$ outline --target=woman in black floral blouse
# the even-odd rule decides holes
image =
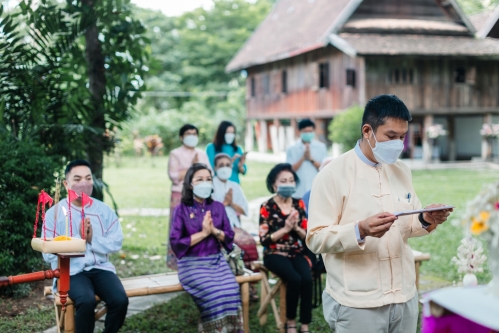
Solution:
[[[312,280],[311,271],[312,263],[305,250],[305,240],[307,225],[307,221],[304,202],[300,199],[296,199],[291,197],[299,180],[291,165],[287,163],[282,163],[275,166],[270,172],[266,180],[268,190],[276,195],[261,205],[259,224],[260,241],[264,248],[264,265],[287,283],[286,306],[287,318],[286,333],[309,332],[308,326],[311,321],[312,311]],[[297,331],[295,320],[300,296],[300,320],[301,324],[300,331]]]

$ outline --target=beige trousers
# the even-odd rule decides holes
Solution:
[[[391,304],[374,308],[353,308],[341,305],[327,293],[323,291],[323,311],[325,319],[334,333],[415,333],[417,329],[418,311],[418,293],[412,299],[405,303]]]

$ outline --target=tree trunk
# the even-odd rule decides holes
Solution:
[[[93,115],[89,125],[99,131],[97,134],[93,133],[88,133],[87,145],[86,149],[89,161],[92,167],[92,172],[97,179],[102,179],[103,175],[104,136],[105,124],[104,96],[106,92],[106,81],[104,64],[105,64],[101,48],[101,44],[98,38],[99,32],[95,23],[86,30],[85,37],[85,52],[88,66],[89,86],[92,98],[93,110]],[[93,0],[83,0],[82,4],[91,8],[96,4]],[[96,193],[95,198],[102,200],[102,190],[100,193]]]

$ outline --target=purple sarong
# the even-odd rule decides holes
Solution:
[[[239,333],[243,332],[243,328],[240,293],[238,284],[227,263],[222,254],[222,252],[204,257],[184,257],[178,260],[178,265],[179,279],[182,286],[190,295],[199,309],[201,322],[198,331],[208,333],[222,332],[227,333]]]

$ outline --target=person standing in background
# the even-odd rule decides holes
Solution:
[[[244,153],[241,147],[236,144],[236,128],[230,121],[222,121],[218,128],[215,136],[213,142],[207,145],[206,152],[213,170],[215,166],[215,156],[220,153],[224,153],[230,156],[232,165],[232,173],[229,180],[240,184],[239,174],[246,174],[247,170],[247,166],[245,165],[246,157],[246,153]]]
[[[170,152],[168,167],[168,175],[172,183],[171,189],[170,210],[169,232],[170,234],[170,227],[174,210],[180,203],[182,195],[183,181],[187,171],[194,163],[201,163],[205,164],[210,168],[209,160],[206,154],[203,150],[197,148],[199,131],[197,127],[191,124],[184,124],[179,131],[179,137],[182,143],[182,145]],[[170,269],[177,270],[177,259],[169,244],[168,243],[167,258],[167,265]]]
[[[315,135],[315,123],[309,119],[303,119],[298,123],[298,127],[300,134],[300,139],[294,145],[290,146],[287,150],[286,162],[291,164],[293,169],[297,174],[300,180],[293,197],[299,199],[303,197],[305,193],[311,190],[314,177],[317,175],[322,162],[327,157],[327,149],[325,144],[319,141],[314,139]]]

